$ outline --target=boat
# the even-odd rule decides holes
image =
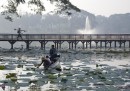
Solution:
[[[57,69],[55,70],[61,71],[60,58],[61,57],[56,57],[56,61],[49,66],[48,70]]]

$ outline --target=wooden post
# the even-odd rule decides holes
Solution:
[[[41,44],[41,50],[43,50],[43,41],[39,41]]]
[[[75,46],[75,50],[77,45],[76,43],[76,39],[74,42]]]
[[[102,41],[100,41],[100,48],[102,48]]]
[[[113,42],[109,41],[110,45],[110,49],[111,47],[111,43]]]
[[[88,46],[88,44],[86,40],[86,49]]]
[[[125,47],[125,42],[127,41],[124,41],[124,49]]]
[[[120,39],[119,44],[119,48],[121,48],[121,44],[122,44]]]
[[[69,48],[70,50],[70,45],[71,43],[69,41]]]
[[[96,50],[98,46],[98,41],[95,41],[96,45]]]
[[[11,45],[11,49],[13,49],[13,46],[16,41],[9,41],[9,42]]]
[[[129,49],[130,47],[130,40],[129,42]]]
[[[72,50],[73,48],[73,41],[72,43]]]
[[[82,41],[83,48],[84,50],[84,43],[86,42]]]
[[[105,49],[107,46],[107,41],[105,41]]]
[[[57,40],[57,49],[59,49],[59,42]]]
[[[32,41],[28,41],[30,40],[26,41],[25,40],[26,46],[27,51],[29,49],[29,45],[30,45]]]
[[[115,42],[115,49],[116,47],[116,40]]]
[[[90,43],[90,50],[92,46],[91,45],[91,40]]]

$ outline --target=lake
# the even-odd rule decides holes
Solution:
[[[61,55],[60,62],[62,70],[62,71],[51,70],[49,71],[44,71],[42,65],[39,69],[34,66],[39,63],[40,63],[42,55],[43,56],[48,55],[48,50],[44,51],[37,48],[30,50],[22,50],[10,51],[5,49],[1,49],[0,54],[0,91],[4,90],[5,91],[58,91],[129,91],[130,89],[130,53],[129,49],[103,49],[73,50],[64,50],[66,49],[59,50],[59,54]]]

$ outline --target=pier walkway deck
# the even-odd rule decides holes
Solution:
[[[130,48],[130,34],[24,34],[20,35],[23,37],[18,36],[18,34],[0,34],[0,42],[2,41],[6,41],[10,43],[11,45],[11,49],[13,49],[13,46],[16,42],[20,41],[24,41],[26,44],[26,48],[29,49],[30,44],[34,41],[38,41],[41,45],[41,49],[45,49],[46,44],[49,42],[53,42],[57,49],[60,48],[61,48],[62,43],[67,42],[69,46],[70,49],[74,49],[74,48],[76,49],[77,48],[77,44],[80,42],[81,42],[83,46],[82,45],[83,50],[84,48],[88,48],[88,45],[91,49],[92,45],[92,42],[95,43],[95,47],[97,48],[98,47],[102,48],[104,45],[104,47],[108,47],[108,43],[111,48],[113,44],[116,48],[118,44],[120,49],[121,48],[123,43],[123,47],[126,47],[126,43],[129,48]]]

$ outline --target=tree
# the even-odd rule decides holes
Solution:
[[[17,15],[18,17],[20,16],[18,12],[18,7],[20,4],[24,4],[33,5],[37,7],[36,9],[32,9],[32,11],[33,11],[37,14],[42,14],[42,12],[46,10],[46,9],[43,4],[44,2],[44,0],[8,0],[8,4],[5,6],[1,6],[5,9],[2,13],[1,11],[2,15],[6,15],[6,16],[5,18],[11,21],[12,21],[12,19],[11,15]],[[56,3],[55,4],[55,7],[56,5],[57,9],[53,11],[54,13],[58,14],[62,14],[63,12],[68,15],[71,15],[72,14],[71,10],[76,10],[74,11],[80,12],[80,9],[75,6],[68,0],[46,0],[48,1],[52,4]]]

